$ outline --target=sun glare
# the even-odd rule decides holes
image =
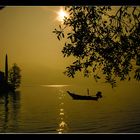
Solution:
[[[59,9],[61,10],[57,13],[58,15],[57,20],[63,22],[64,21],[64,17],[68,17],[68,15],[63,9]]]

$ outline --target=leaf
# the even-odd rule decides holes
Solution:
[[[57,36],[58,40],[60,40],[60,38],[61,37]]]
[[[64,33],[62,33],[62,37],[64,38]]]
[[[54,33],[56,33],[56,31],[51,31]]]

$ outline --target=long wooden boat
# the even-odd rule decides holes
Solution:
[[[73,93],[69,91],[66,92],[75,100],[96,100],[96,101],[100,98],[102,97],[101,92],[97,92],[96,96],[92,96],[80,95]]]

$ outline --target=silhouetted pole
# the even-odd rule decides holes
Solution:
[[[5,78],[7,84],[8,82],[8,57],[6,53],[5,66]]]

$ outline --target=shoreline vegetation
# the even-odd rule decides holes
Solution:
[[[8,69],[8,57],[6,53],[5,64],[5,72],[0,71],[0,93],[7,92],[11,92],[9,91],[14,92],[15,92],[16,89],[20,86],[21,78],[20,71],[21,71],[19,67],[14,63],[12,67],[11,67],[9,71]]]
[[[0,93],[3,92],[9,92],[12,91],[10,92],[15,92],[16,88],[15,89],[14,85],[7,83],[3,84],[1,84],[0,87]]]

